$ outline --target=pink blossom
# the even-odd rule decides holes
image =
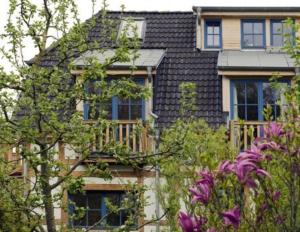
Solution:
[[[264,130],[265,134],[267,138],[276,137],[280,137],[286,133],[284,131],[281,124],[280,126],[279,124],[275,122],[271,122]]]
[[[240,223],[240,219],[241,215],[240,214],[240,210],[238,206],[235,206],[234,208],[220,214],[223,216],[225,226],[226,225],[231,225],[236,229],[238,228]]]
[[[224,161],[220,164],[218,169],[220,173],[227,173],[234,172],[234,164],[232,164],[229,160],[225,160],[227,161]]]
[[[275,191],[272,195],[272,200],[274,201],[278,201],[281,195],[281,192],[279,191]]]
[[[207,221],[207,219],[203,217],[201,217],[191,216],[183,212],[179,212],[179,222],[180,226],[184,232],[200,232],[202,228],[201,228]]]
[[[211,193],[214,183],[213,177],[211,173],[207,171],[204,171],[199,173],[199,175],[203,178],[196,182],[196,186],[193,187],[188,190],[193,194],[192,203],[194,203],[198,201],[206,205],[208,203]]]

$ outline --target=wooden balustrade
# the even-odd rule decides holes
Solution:
[[[102,151],[105,146],[111,144],[118,144],[126,146],[132,153],[145,153],[151,151],[153,142],[152,136],[150,136],[149,130],[149,126],[145,124],[135,120],[129,121],[123,121],[120,120],[116,121],[112,121],[108,122],[104,125],[99,126],[99,130],[96,132],[92,142],[91,143],[91,149],[93,152]],[[93,123],[92,121],[87,123]]]
[[[233,146],[241,150],[245,150],[249,148],[254,139],[265,136],[264,135],[264,130],[265,128],[268,124],[268,122],[258,121],[242,121],[244,122],[238,121],[231,121],[230,124],[230,140]]]

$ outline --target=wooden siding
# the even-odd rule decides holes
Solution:
[[[218,19],[222,19],[222,50],[241,50],[241,19],[265,19],[265,27],[266,49],[271,48],[270,43],[270,19],[282,18],[286,18],[290,15],[286,13],[278,14],[273,14],[275,15],[265,13],[263,16],[263,14],[255,15],[256,14],[250,15],[246,14],[232,15],[223,14],[221,13],[212,18],[213,14],[204,13],[201,17],[201,29],[198,28],[197,31],[199,34],[201,31],[201,47],[206,50],[204,44],[204,33],[205,19],[211,19],[213,18]],[[289,17],[294,18],[296,23],[300,23],[300,14],[295,15],[295,13]],[[300,31],[296,32],[296,36],[300,36]]]

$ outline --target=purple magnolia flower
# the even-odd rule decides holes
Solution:
[[[255,162],[259,162],[259,161],[263,160],[263,156],[261,154],[251,150],[245,152],[241,152],[237,157],[237,160],[250,160]]]
[[[207,171],[204,171],[199,173],[199,175],[203,178],[196,182],[196,186],[193,187],[188,190],[193,194],[192,203],[194,203],[198,201],[204,203],[202,204],[207,204],[209,200],[214,183],[214,181],[213,177],[211,173]]]
[[[274,201],[278,201],[281,195],[281,192],[279,191],[275,191],[272,195],[272,200]]]
[[[240,219],[241,215],[240,214],[240,210],[238,206],[235,206],[234,208],[220,214],[223,216],[225,226],[226,225],[231,225],[236,229],[238,228],[240,223]]]
[[[271,122],[265,129],[264,131],[267,138],[276,137],[280,137],[286,133],[284,131],[281,124],[280,126],[279,124],[275,122]]]
[[[199,172],[198,175],[202,177],[202,179],[197,181],[196,183],[199,184],[197,183],[202,183],[202,184],[206,183],[212,187],[213,187],[214,183],[214,179],[211,173],[212,172],[206,171],[201,171],[203,172]]]
[[[269,142],[263,143],[259,145],[262,150],[266,150],[269,149],[274,150],[278,150],[276,151],[282,150],[282,147],[280,145],[273,141]]]
[[[236,166],[236,172],[235,172],[238,178],[241,183],[246,183],[248,177],[251,172],[257,169],[257,168],[256,164],[252,161],[248,159],[244,159],[244,160],[237,161]]]
[[[189,190],[193,195],[192,201],[190,202],[194,203],[198,201],[201,202],[206,205],[208,203],[211,193],[211,188],[208,183],[198,183],[197,186],[194,187],[189,189]]]
[[[200,232],[201,230],[202,225],[204,225],[207,221],[207,219],[203,217],[201,217],[191,216],[181,211],[180,213],[179,211],[179,222],[180,226],[184,232]]]
[[[227,173],[234,172],[235,170],[235,165],[230,162],[232,161],[227,160],[225,161],[224,161],[220,164],[218,169],[220,173]]]

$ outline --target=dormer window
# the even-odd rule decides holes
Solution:
[[[221,25],[221,21],[219,20],[206,20],[205,23],[205,48],[207,48],[218,49],[222,47],[222,42]]]
[[[135,37],[135,32],[138,39],[143,40],[144,38],[145,33],[146,23],[144,18],[123,18],[120,25],[119,32],[119,36],[124,33],[126,33],[126,37],[131,39]]]
[[[271,32],[271,46],[274,47],[283,47],[287,38],[288,40],[289,38],[290,42],[293,42],[294,37],[293,33],[292,28],[285,24],[283,20],[279,20],[275,19],[277,20],[271,20],[271,28],[270,26]]]
[[[242,20],[241,25],[241,35],[242,37],[241,42],[242,48],[246,49],[251,48],[249,49],[256,48],[260,49],[265,48],[265,21],[263,20],[254,20],[250,19],[252,20]]]

